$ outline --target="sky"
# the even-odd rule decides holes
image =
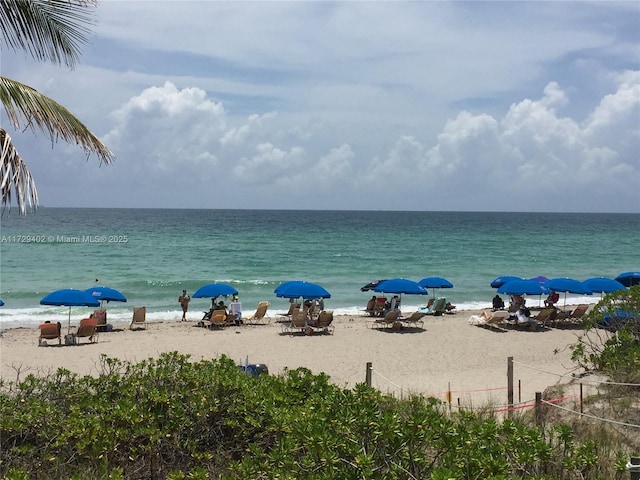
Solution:
[[[34,176],[42,207],[81,207],[576,212],[640,213],[640,2],[330,1],[102,1],[96,10],[94,26],[78,66],[73,70],[33,60],[22,51],[12,52],[3,43],[0,74],[29,85],[65,106],[106,143],[116,158],[112,165],[100,165],[97,157],[61,140],[54,142],[43,133],[12,129],[3,113],[2,122]]]

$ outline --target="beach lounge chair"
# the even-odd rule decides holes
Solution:
[[[497,311],[493,312],[484,311],[482,315],[472,315],[469,319],[469,323],[472,325],[484,326],[492,328],[497,327],[504,323],[508,319],[509,315],[508,311],[502,310]]]
[[[545,327],[555,321],[557,314],[557,310],[553,307],[545,308],[538,312],[539,313],[535,316],[535,320],[541,325]]]
[[[430,307],[419,310],[426,315],[440,316],[444,314],[446,310],[446,297],[440,297],[436,299]]]
[[[423,328],[424,322],[422,319],[425,315],[425,313],[420,311],[415,311],[411,316],[407,317],[400,317],[399,320],[405,323],[409,326],[413,326],[417,328],[419,323],[420,328]]]
[[[399,318],[401,313],[400,310],[391,310],[382,318],[377,319],[368,323],[369,328],[374,328],[378,329],[383,328],[391,328],[397,322],[399,322]]]
[[[270,304],[267,300],[259,302],[255,313],[248,317],[241,319],[246,323],[253,324],[257,324],[262,321],[269,324],[270,318],[266,316],[267,311]]]
[[[574,325],[578,324],[580,320],[586,313],[589,307],[589,304],[579,304],[574,310],[569,312],[565,311],[559,311],[555,320],[554,327],[562,326],[563,325],[567,326]]]
[[[38,340],[38,345],[41,346],[46,344],[45,340],[52,340],[57,339],[60,346],[61,344],[61,322],[55,323],[44,323],[38,326],[40,332]]]
[[[208,322],[206,322],[209,327],[214,328],[223,328],[231,325],[235,325],[235,323],[231,321],[231,322],[227,320],[227,315],[226,310],[222,309],[218,309],[213,311]]]
[[[291,334],[301,332],[307,335],[309,327],[307,323],[307,311],[296,308],[292,313],[290,322],[286,323],[282,325],[282,329],[283,333],[287,333]]]
[[[80,324],[74,336],[75,338],[75,343],[78,344],[79,342],[79,338],[88,338],[89,343],[97,343],[98,339],[97,322],[97,318],[93,317],[89,318],[85,318],[80,321]]]
[[[137,327],[144,327],[144,329],[147,329],[146,312],[146,306],[140,306],[136,307],[133,307],[133,315],[131,323],[129,329],[133,330]]]
[[[288,322],[290,318],[295,310],[300,308],[302,304],[298,303],[290,303],[289,309],[287,312],[283,313],[278,313],[278,321],[284,321]]]
[[[316,322],[316,326],[310,327],[309,333],[311,333],[311,330],[317,332],[333,334],[335,327],[332,323],[334,318],[333,315],[333,311],[329,310],[329,311],[324,310],[320,312]]]
[[[106,331],[107,329],[107,314],[106,310],[99,309],[94,311],[92,317],[97,319],[97,323],[96,327],[97,331]]]

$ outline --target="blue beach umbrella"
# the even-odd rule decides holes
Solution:
[[[126,297],[119,291],[115,289],[103,286],[95,286],[84,291],[88,293],[93,297],[101,302],[108,302],[112,301],[121,302],[127,302]]]
[[[273,290],[277,297],[285,298],[289,298],[289,299],[302,297],[304,299],[309,299],[330,298],[331,294],[323,287],[317,284],[304,281],[288,281],[290,282],[285,282]]]
[[[497,290],[498,293],[509,295],[521,295],[525,294],[530,295],[540,295],[548,293],[548,289],[543,285],[536,281],[530,280],[512,280],[500,286]]]
[[[70,328],[71,307],[76,306],[95,307],[99,307],[100,303],[90,294],[83,290],[71,289],[62,289],[51,292],[40,300],[40,305],[63,306],[69,306],[68,333]]]
[[[616,280],[604,277],[594,277],[585,280],[581,282],[594,292],[605,293],[609,293],[620,290],[624,290],[626,288],[623,284]]]
[[[515,281],[517,280],[519,281],[524,280],[520,277],[514,276],[510,276],[506,275],[508,276],[501,276],[496,278],[491,282],[490,286],[493,288],[498,288],[511,281]]]
[[[2,299],[0,299],[0,306],[4,306],[4,301],[3,303]]]
[[[379,283],[374,289],[375,292],[380,292],[394,294],[428,294],[427,290],[414,281],[402,278],[386,279]]]
[[[529,280],[538,282],[539,283],[544,284],[549,281],[549,280],[550,279],[545,276],[537,276],[529,279]]]
[[[205,285],[199,288],[193,295],[194,298],[214,298],[220,296],[238,295],[238,290],[232,286],[227,284],[221,283],[213,283],[211,284]]]
[[[360,290],[364,292],[372,290],[380,283],[384,281],[384,279],[380,279],[382,280],[377,280],[370,282],[362,287],[361,288]]]
[[[435,289],[446,288],[453,288],[453,284],[445,278],[433,276],[432,277],[428,277],[421,279],[418,283],[420,286],[426,289],[433,288],[433,295],[435,299]]]
[[[618,275],[615,279],[625,286],[628,287],[634,286],[640,284],[640,272],[634,271],[628,271],[630,272],[625,272]]]
[[[567,293],[592,295],[592,292],[590,288],[582,282],[575,279],[564,277],[550,279],[544,285],[547,289],[559,292],[564,292],[564,305],[566,308],[566,295]]]

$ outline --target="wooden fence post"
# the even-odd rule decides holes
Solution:
[[[543,417],[542,412],[542,393],[540,392],[536,392],[535,395],[535,422],[538,427],[542,426],[542,421]]]
[[[371,375],[372,369],[372,362],[368,362],[367,361],[366,366],[365,382],[367,386],[371,387],[372,373]]]
[[[507,393],[508,397],[507,401],[508,407],[508,418],[511,418],[513,410],[514,397],[513,366],[513,357],[508,357],[507,372],[507,380],[508,384],[507,387],[508,391]]]

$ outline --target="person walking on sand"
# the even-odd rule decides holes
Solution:
[[[179,297],[178,300],[181,305],[182,311],[182,317],[181,321],[186,321],[186,314],[188,310],[188,306],[191,299],[191,298],[188,294],[186,288]]]

